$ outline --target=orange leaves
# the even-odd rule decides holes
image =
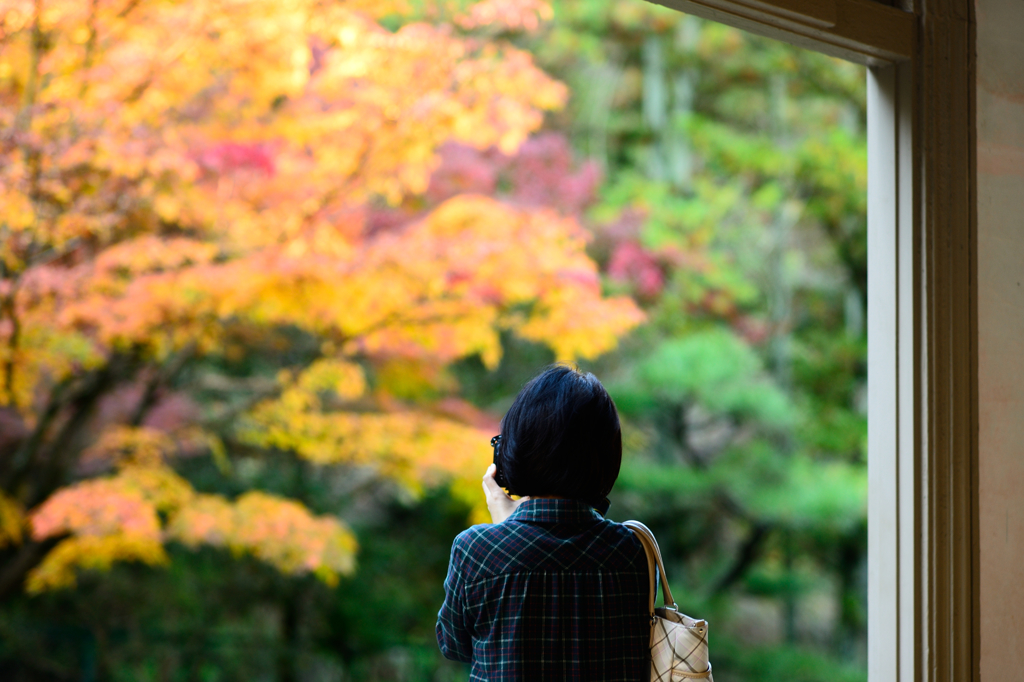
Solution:
[[[235,223],[271,226],[286,216],[308,216],[330,205],[356,205],[377,194],[394,201],[424,190],[440,144],[449,139],[511,150],[541,123],[542,112],[565,103],[565,88],[538,70],[527,53],[455,36],[448,28],[412,23],[392,34],[370,18],[396,10],[401,3],[362,3],[331,6],[314,0],[171,3],[143,0],[124,12],[120,3],[46,2],[40,20],[50,39],[42,51],[31,41],[34,7],[29,3],[5,14],[6,45],[0,57],[0,123],[13,132],[1,139],[0,190],[9,224],[48,235],[113,237],[113,227],[155,228],[154,218],[192,228],[225,230]],[[234,177],[247,159],[251,168],[273,169],[272,173]],[[39,168],[25,169],[26,152],[39,159]],[[216,169],[216,182],[204,176],[204,170]]]
[[[313,572],[330,584],[336,583],[338,575],[351,573],[354,569],[355,539],[339,520],[330,516],[314,517],[299,503],[256,491],[240,496],[234,505],[234,524],[227,536],[227,544],[236,551],[247,552],[289,574]]]
[[[63,539],[30,574],[25,587],[30,592],[73,586],[75,582],[74,568],[108,569],[114,561],[138,561],[150,564],[161,564],[167,561],[160,537],[160,523],[154,506],[145,500],[141,491],[117,478],[87,481],[61,490],[49,498],[32,516],[32,534],[37,541],[70,533],[70,538]]]
[[[542,111],[562,106],[566,98],[566,89],[536,68],[529,54],[507,46],[477,48],[474,43],[454,36],[447,28],[413,23],[391,33],[359,13],[342,13],[337,28],[337,49],[324,48],[319,52],[307,97],[294,99],[282,111],[282,132],[295,144],[315,143],[316,168],[331,171],[325,180],[355,182],[358,187],[396,202],[408,193],[422,193],[436,162],[436,148],[448,139],[457,139],[482,148],[497,144],[509,152],[542,123]],[[343,106],[324,107],[326,101]]]
[[[336,518],[328,516],[315,517],[299,503],[256,491],[241,495],[233,505],[217,495],[199,495],[174,518],[170,525],[171,536],[189,546],[204,544],[229,548],[237,554],[250,554],[288,574],[314,573],[328,584],[336,584],[338,577],[353,572],[355,564],[356,541],[350,531]]]
[[[553,346],[561,359],[592,357],[613,347],[617,337],[640,321],[641,315],[628,299],[602,299],[595,265],[584,252],[586,235],[575,221],[546,210],[517,209],[487,197],[460,195],[445,202],[420,222],[398,235],[385,235],[367,249],[359,272],[367,292],[377,292],[377,298],[351,296],[353,304],[341,322],[348,334],[362,338],[362,348],[371,354],[421,354],[448,361],[477,352],[490,367],[500,359],[499,329],[525,330],[531,339]],[[589,329],[589,339],[577,332]],[[370,323],[361,328],[352,322]]]
[[[316,331],[336,329],[370,352],[430,353],[443,360],[478,352],[491,364],[497,361],[498,307],[511,299],[478,303],[494,287],[482,282],[472,296],[459,283],[462,274],[434,244],[422,257],[398,241],[360,240],[361,225],[351,209],[376,195],[394,202],[425,190],[441,144],[450,139],[511,151],[541,124],[543,111],[563,105],[566,89],[536,68],[528,52],[457,36],[447,27],[413,23],[391,33],[370,18],[399,8],[380,5],[327,7],[314,0],[172,3],[143,1],[122,16],[116,5],[99,2],[93,15],[74,2],[47,3],[43,22],[54,35],[53,47],[38,56],[39,72],[31,72],[31,4],[6,19],[17,37],[0,58],[0,91],[5,119],[14,122],[16,97],[30,82],[40,84],[26,136],[13,141],[0,181],[6,223],[29,233],[38,246],[0,242],[13,271],[29,266],[26,255],[88,238],[100,248],[86,286],[60,310],[48,310],[49,324],[93,334],[104,346],[147,343],[161,354],[192,341],[203,350],[217,346],[217,322],[237,315],[263,324],[293,324]],[[491,209],[468,231],[449,235],[441,249],[487,234],[493,242],[514,237],[500,232],[501,210]],[[195,236],[168,238],[154,234],[163,221]],[[423,234],[458,212],[447,208],[425,223]],[[27,151],[41,159],[42,174],[24,166]],[[125,230],[140,236],[102,250]]]
[[[150,235],[136,239],[122,242],[105,250],[95,259],[96,279],[94,285],[102,286],[107,283],[101,278],[109,278],[111,284],[118,278],[129,281],[138,275],[178,269],[185,266],[209,263],[217,254],[217,245],[184,238],[160,238]]]
[[[456,19],[456,23],[465,28],[493,27],[498,29],[533,31],[537,30],[543,21],[549,21],[553,16],[551,4],[543,0],[484,0],[473,5],[466,14]]]
[[[196,494],[187,507],[183,508],[169,523],[168,529],[170,536],[190,547],[196,547],[203,544],[220,547],[226,547],[234,536],[236,527],[235,508],[224,498],[218,495]]]
[[[548,210],[514,208],[488,197],[460,195],[442,204],[421,221],[403,230],[351,242],[347,251],[319,239],[296,239],[283,248],[269,248],[223,263],[209,263],[214,247],[185,240],[172,240],[161,250],[150,237],[113,250],[95,263],[94,294],[66,310],[64,319],[95,330],[108,343],[141,343],[159,338],[167,330],[198,335],[192,324],[208,325],[227,318],[244,318],[258,324],[291,324],[315,333],[333,332],[352,341],[347,351],[379,356],[398,355],[434,358],[443,363],[478,352],[490,367],[500,359],[499,329],[518,330],[527,338],[553,346],[560,360],[595,356],[614,347],[616,338],[640,321],[640,311],[626,299],[605,299],[601,294],[596,267],[585,253],[586,234],[575,221]],[[136,274],[125,281],[111,273]]]
[[[227,548],[238,554],[248,553],[289,574],[313,573],[330,584],[354,569],[355,538],[341,522],[331,516],[314,516],[301,504],[259,492],[248,492],[232,503],[219,496],[196,493],[186,481],[163,465],[153,464],[131,464],[112,477],[87,481],[59,490],[31,515],[32,535],[38,540],[66,535],[30,575],[26,587],[31,592],[73,586],[76,569],[106,570],[116,561],[138,561],[156,566],[168,560],[163,546],[166,541],[179,541],[189,546],[204,544]],[[7,508],[0,498],[0,531],[8,531]]]
[[[444,203],[420,225],[403,235],[404,246],[416,253],[434,251],[445,266],[445,279],[440,286],[446,298],[465,297],[475,311],[493,310],[499,327],[511,328],[526,338],[551,345],[559,359],[591,358],[614,347],[617,337],[640,322],[642,315],[629,298],[604,299],[601,295],[596,267],[585,253],[586,234],[573,219],[560,217],[552,211],[515,209],[487,197],[461,195]],[[483,346],[480,351],[485,362],[496,363],[499,350],[496,346]]]
[[[314,0],[174,3],[143,1],[122,17],[114,4],[99,3],[93,16],[71,1],[47,5],[45,23],[55,36],[52,49],[40,56],[40,73],[29,73],[31,42],[22,34],[0,58],[0,92],[11,96],[3,114],[13,122],[15,95],[31,81],[41,83],[36,116],[26,119],[32,142],[15,142],[0,177],[6,217],[39,244],[18,246],[4,257],[21,268],[27,255],[82,238],[96,245],[87,284],[59,310],[48,310],[49,324],[93,335],[103,346],[148,345],[162,355],[191,341],[203,351],[217,347],[219,321],[238,316],[263,324],[293,324],[318,332],[335,329],[370,352],[429,353],[445,360],[478,351],[491,363],[497,361],[496,305],[477,306],[479,296],[450,295],[462,274],[438,258],[435,246],[410,269],[408,263],[387,264],[388,252],[407,258],[410,251],[400,243],[361,239],[362,223],[352,208],[377,195],[394,202],[425,190],[441,144],[450,139],[511,151],[541,123],[543,111],[563,105],[566,89],[537,69],[528,53],[455,35],[448,27],[413,23],[391,33],[370,18],[398,7],[327,7]],[[27,149],[43,161],[41,176],[24,167]],[[158,237],[164,223],[194,236]],[[13,30],[29,31],[30,20],[13,22]],[[446,243],[476,238],[468,231]],[[492,224],[490,239],[502,239]]]
[[[631,298],[624,296],[601,298],[596,291],[589,292],[581,288],[562,287],[541,298],[531,315],[517,331],[521,337],[550,345],[559,361],[570,361],[576,358],[592,359],[614,347],[619,337],[643,321],[644,316]]]
[[[103,536],[123,533],[156,541],[159,537],[159,523],[154,507],[145,500],[143,494],[126,480],[115,478],[90,480],[60,490],[48,499],[32,516],[33,537],[38,540],[70,533],[88,536]]]

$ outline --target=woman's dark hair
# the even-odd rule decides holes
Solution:
[[[620,423],[614,402],[595,375],[564,365],[552,365],[525,384],[502,420],[498,462],[510,491],[522,496],[546,495],[598,502],[608,495],[619,473],[622,452]]]

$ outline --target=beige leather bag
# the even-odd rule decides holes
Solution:
[[[713,681],[707,646],[708,624],[703,620],[696,620],[678,611],[670,590],[660,550],[653,534],[645,525],[637,521],[627,521],[623,524],[636,535],[643,545],[647,558],[649,570],[649,608],[651,616],[650,648],[651,652],[651,682],[671,682],[675,680],[699,679]],[[660,570],[664,607],[655,608],[658,574]]]

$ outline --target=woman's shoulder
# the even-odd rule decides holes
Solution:
[[[512,534],[512,530],[508,524],[502,523],[498,524],[476,524],[459,533],[455,538],[453,545],[453,552],[471,557],[489,553],[496,547],[507,542]]]
[[[606,532],[610,537],[614,537],[619,552],[624,555],[631,564],[642,564],[646,567],[646,555],[641,542],[636,536],[626,525],[606,519]]]
[[[460,574],[463,580],[471,582],[481,577],[493,573],[496,567],[495,563],[499,557],[506,557],[510,554],[509,549],[511,530],[506,524],[478,524],[470,527],[458,534],[453,542],[452,555],[452,565]]]
[[[587,528],[561,532],[557,529],[513,522],[475,525],[462,532],[454,539],[453,556],[467,579],[524,570],[580,570],[587,566],[592,570],[634,571],[646,574],[646,558],[642,545],[632,532],[622,524],[603,519]]]
[[[473,525],[459,533],[455,539],[455,545],[460,548],[467,549],[477,544],[493,542],[505,535],[505,531],[501,528],[502,524],[485,523]]]

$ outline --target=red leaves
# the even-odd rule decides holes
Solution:
[[[272,177],[276,170],[274,158],[269,145],[257,143],[222,142],[208,147],[195,154],[195,159],[204,169],[217,174],[228,174],[238,171],[253,171]]]
[[[601,174],[596,162],[588,161],[576,168],[572,151],[566,138],[560,134],[547,133],[530,138],[524,143],[509,165],[515,199],[527,205],[555,207],[566,213],[575,214],[587,208],[595,199],[595,192],[601,180]]]
[[[645,249],[635,241],[624,241],[615,246],[608,264],[608,274],[613,280],[628,282],[640,297],[647,299],[654,299],[660,294],[665,282],[664,273],[655,255]]]
[[[600,172],[596,164],[590,161],[577,165],[567,139],[560,134],[545,133],[527,139],[514,155],[506,155],[495,149],[480,150],[464,145],[449,143],[441,147],[441,163],[432,176],[426,196],[432,201],[438,202],[460,193],[497,194],[508,201],[523,206],[553,208],[564,214],[575,215],[587,208],[595,200],[595,192],[600,180]]]

